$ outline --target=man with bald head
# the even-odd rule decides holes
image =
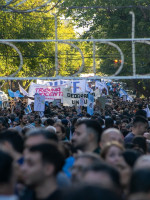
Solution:
[[[124,139],[123,135],[118,129],[114,128],[109,128],[107,129],[102,133],[100,145],[102,149],[104,147],[106,143],[113,141],[117,141],[122,144],[124,143]]]

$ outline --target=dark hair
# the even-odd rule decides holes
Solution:
[[[95,186],[79,186],[81,187],[73,188],[69,189],[64,195],[63,194],[61,200],[85,200],[83,199],[90,200],[119,200],[120,198],[113,192],[107,189],[102,188]]]
[[[49,140],[54,140],[52,141],[58,142],[58,139],[56,134],[55,134],[49,130],[47,129],[39,128],[37,129],[29,130],[28,135],[27,133],[27,138],[31,136],[31,137],[34,136],[41,135],[45,138]]]
[[[102,128],[99,123],[95,120],[82,120],[78,122],[77,121],[76,126],[81,126],[79,125],[85,124],[85,125],[88,129],[92,129],[95,134],[95,135],[98,143],[100,141],[102,133]]]
[[[137,123],[141,122],[139,123],[147,123],[148,125],[148,121],[144,116],[138,115],[140,116],[136,116],[133,121],[133,125],[134,127],[138,124]]]
[[[134,150],[127,150],[123,152],[122,155],[126,163],[127,163],[132,169],[136,161],[141,155],[140,153]]]
[[[35,121],[39,122],[37,123],[39,124],[43,123],[42,122],[40,118],[35,118],[34,122]]]
[[[47,120],[43,123],[45,124],[49,126],[49,125],[53,126],[55,122],[54,121],[53,119],[50,118],[46,119]]]
[[[85,169],[85,173],[88,171],[100,172],[104,172],[108,174],[112,181],[114,186],[116,187],[114,188],[119,188],[121,187],[120,182],[120,175],[118,171],[114,168],[105,163],[104,163],[100,161],[98,161],[94,162],[90,167],[88,167]]]
[[[148,169],[140,169],[135,171],[134,171],[131,177],[130,183],[130,187],[129,189],[130,193],[138,193],[142,192],[145,193],[150,192],[150,170]]]
[[[102,127],[104,124],[104,120],[100,117],[98,117],[97,121],[99,122]]]
[[[114,127],[114,123],[112,118],[106,118],[105,121],[105,127],[108,128],[113,128]]]
[[[0,152],[0,184],[10,183],[8,182],[10,181],[12,174],[12,168],[13,160],[11,156],[5,152],[1,151]]]
[[[42,160],[43,162],[47,162],[53,164],[55,168],[54,174],[56,174],[60,171],[61,171],[64,164],[64,157],[63,155],[58,148],[59,147],[55,144],[51,143],[52,144],[42,144],[36,145],[30,148],[29,151],[32,152],[39,152],[41,154]]]
[[[10,129],[3,131],[0,135],[0,142],[8,141],[17,152],[21,153],[23,152],[24,144],[23,138],[22,138],[16,130],[12,129]]]
[[[144,153],[145,155],[147,152],[147,145],[146,138],[143,136],[137,136],[133,138],[132,143],[134,144],[141,149],[142,149],[142,150]]]
[[[135,116],[139,116],[140,115],[146,118],[147,118],[147,112],[144,110],[138,110],[135,114]],[[141,109],[142,109],[142,108],[141,107]]]
[[[57,121],[54,125],[55,128],[57,126],[61,128],[62,133],[66,133],[66,131],[65,127],[62,123],[58,122]]]

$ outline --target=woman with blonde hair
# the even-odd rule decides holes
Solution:
[[[117,141],[114,141],[106,143],[106,145],[102,148],[101,152],[101,156],[103,160],[104,160],[109,164],[113,166],[117,166],[117,165],[124,150],[124,146],[118,142]]]

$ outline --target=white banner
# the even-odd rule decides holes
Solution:
[[[71,80],[73,81],[69,80],[61,80],[51,81],[37,80],[37,84],[51,86],[60,86],[64,85],[62,86],[66,85],[67,87],[71,87],[72,91],[72,93],[85,93],[86,81],[87,80]]]
[[[59,86],[63,85],[70,84],[70,80],[61,80],[51,81],[39,80],[38,78],[37,83],[37,84],[51,86]]]
[[[76,94],[77,93],[85,93],[86,80],[73,80],[75,81],[71,81],[71,83],[72,93]]]
[[[82,106],[83,106],[87,107],[88,101],[88,94],[87,92],[80,94],[76,93],[76,94],[71,93],[69,90],[65,89],[63,91],[63,106],[72,106],[70,107],[74,106],[78,106],[81,105],[81,98],[83,102],[82,101]],[[96,99],[98,97],[97,94],[93,93],[94,98]]]
[[[56,99],[60,99],[62,103],[63,98],[63,94],[62,90],[64,87],[65,86],[61,86],[51,87],[46,85],[42,85],[33,83],[31,83],[29,90],[29,97],[35,97],[33,96],[37,93],[43,96],[45,96],[45,101],[52,102]],[[31,99],[30,101],[27,103],[30,103]]]

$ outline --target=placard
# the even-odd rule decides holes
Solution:
[[[35,95],[34,100],[34,111],[38,111],[42,112],[43,111],[44,113],[45,109],[45,96],[42,96],[38,94],[39,95]]]

